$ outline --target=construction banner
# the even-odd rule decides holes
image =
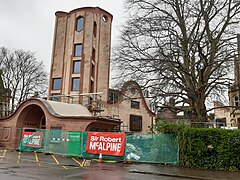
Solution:
[[[86,152],[87,150],[87,153],[95,154],[99,154],[101,153],[104,155],[123,156],[124,156],[124,152],[125,142],[126,137],[124,133],[115,133],[97,132],[88,132],[87,147]]]
[[[40,132],[23,132],[22,134],[23,144],[27,147],[37,148],[41,148],[42,146],[42,133]]]

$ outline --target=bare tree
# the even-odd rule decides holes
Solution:
[[[113,65],[118,68],[119,73],[116,78],[124,81],[130,79],[138,81],[143,88],[151,89],[151,93],[158,97],[175,97],[177,103],[186,104],[190,106],[191,113],[196,121],[205,121],[207,112],[205,102],[208,97],[220,96],[232,80],[231,76],[233,61],[236,49],[236,29],[239,24],[240,2],[232,0],[127,0],[125,5],[129,14],[129,18],[126,24],[123,28],[121,38],[114,52]]]
[[[47,78],[47,74],[44,69],[43,62],[38,62],[34,56],[34,53],[28,51],[20,50],[11,50],[4,48],[0,48],[0,68],[3,72],[2,76],[5,88],[10,89],[11,91],[11,111],[13,111],[18,104],[30,97],[35,95],[37,91],[39,95],[46,93],[48,83]]]

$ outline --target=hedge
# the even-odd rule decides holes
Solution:
[[[181,125],[173,123],[165,123],[167,122],[158,124],[157,130],[161,133],[170,134],[174,134],[178,135],[179,147],[179,165],[190,168],[199,168],[221,170],[229,170],[236,171],[240,169],[240,130],[229,130],[214,128],[192,128],[185,125]]]

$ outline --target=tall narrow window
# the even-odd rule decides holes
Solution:
[[[93,33],[94,37],[96,37],[97,31],[97,25],[95,21],[94,22]]]
[[[91,85],[90,89],[90,93],[93,93],[94,91],[94,83],[91,79],[91,82],[90,87]]]
[[[80,89],[80,78],[72,78],[72,86],[71,90],[74,91],[79,91]]]
[[[79,32],[83,30],[84,26],[84,18],[81,16],[77,18],[76,31],[78,31]]]
[[[142,116],[132,115],[130,115],[130,131],[141,131],[142,129]]]
[[[61,78],[53,78],[52,83],[52,89],[55,90],[59,90],[61,87]]]
[[[80,74],[81,70],[81,61],[73,61],[73,74]]]
[[[75,45],[74,50],[74,56],[82,56],[82,44],[75,44],[74,47]]]
[[[91,75],[94,79],[95,73],[95,66],[92,62],[92,68]]]
[[[234,96],[234,106],[237,107],[239,106],[239,100],[238,96]]]
[[[94,63],[95,61],[95,50],[96,49],[92,48],[92,59]]]

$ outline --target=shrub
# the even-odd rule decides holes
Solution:
[[[169,123],[163,122],[158,125],[156,129],[158,131],[161,133],[170,134],[174,134],[178,135],[179,147],[179,165],[186,167],[193,168],[215,169],[218,170],[240,170],[240,130],[230,130],[211,128],[192,128],[185,125],[178,124],[174,123]]]

